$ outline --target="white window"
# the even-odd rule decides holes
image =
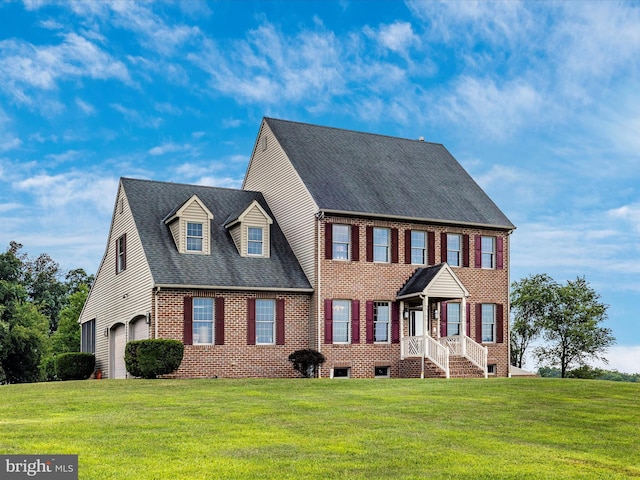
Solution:
[[[334,368],[333,371],[333,378],[350,378],[350,367],[342,367],[338,368]]]
[[[461,312],[460,303],[447,303],[447,336],[451,336],[460,335],[461,315],[460,317]]]
[[[271,299],[256,299],[256,344],[275,344],[275,300]]]
[[[263,227],[248,227],[248,234],[247,255],[263,256]]]
[[[374,342],[389,342],[390,314],[390,306],[389,302],[374,302]]]
[[[374,376],[377,378],[389,378],[390,376],[390,367],[388,366],[376,366],[374,370]]]
[[[482,304],[482,342],[495,342],[495,304]]]
[[[373,258],[374,262],[389,262],[390,236],[389,229],[383,228],[373,228]]]
[[[418,264],[422,265],[427,263],[427,245],[426,232],[420,231],[411,231],[411,264]]]
[[[350,306],[351,302],[348,300],[333,300],[332,327],[333,343],[350,343]]]
[[[212,298],[193,298],[193,319],[192,323],[193,341],[194,344],[213,344],[214,311]]]
[[[334,224],[332,227],[332,258],[336,260],[349,260],[350,242],[350,226],[346,225],[340,225]]]
[[[116,269],[116,273],[120,273],[126,269],[126,234],[125,234],[118,238],[116,242],[117,253]]]
[[[482,268],[495,268],[495,237],[487,237],[483,236],[481,239],[481,264]]]
[[[462,244],[461,239],[461,235],[457,234],[447,234],[447,263],[451,266],[455,266],[457,267],[461,265],[461,248]]]
[[[186,245],[187,251],[203,251],[203,223],[195,223],[187,222],[187,228]]]
[[[491,364],[487,365],[487,371],[488,375],[496,375],[496,364]]]

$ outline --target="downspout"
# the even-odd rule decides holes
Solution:
[[[426,338],[428,327],[428,322],[430,313],[428,307],[428,300],[426,300],[426,296],[421,294],[419,297],[422,301],[423,316],[423,329],[422,350],[421,373],[421,379],[425,379],[425,359],[427,344],[427,338]]]
[[[510,237],[514,230],[510,230],[507,235],[507,250],[508,252],[506,265],[507,263],[507,319],[506,317],[508,335],[507,336],[507,369],[508,369],[507,374],[508,378],[511,378],[511,354],[510,331],[510,290],[511,286],[510,275]]]
[[[158,337],[158,329],[159,331],[158,322],[158,296],[160,291],[160,287],[155,287],[154,298],[154,338],[157,339]]]
[[[320,310],[321,304],[321,248],[320,233],[321,221],[324,216],[323,212],[319,211],[316,215],[317,223],[317,231],[316,235],[317,249],[317,272],[315,289],[316,293],[316,301],[317,345],[317,351],[321,353],[321,343],[322,345],[321,336],[321,312]],[[318,378],[322,378],[322,363],[318,367]]]

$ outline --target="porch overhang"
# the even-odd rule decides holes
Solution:
[[[468,298],[470,294],[458,277],[455,274],[452,268],[446,262],[434,266],[418,268],[399,291],[396,296],[396,300],[401,301],[408,301],[412,299],[428,297],[433,299],[437,298],[442,299],[457,299]]]

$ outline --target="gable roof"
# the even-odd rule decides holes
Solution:
[[[461,296],[469,297],[469,293],[462,283],[455,274],[451,268],[446,262],[433,266],[417,268],[409,279],[396,295],[396,299],[402,299],[422,294],[428,294],[431,288],[438,288],[438,282],[443,275],[447,275],[449,280],[453,282]]]
[[[245,207],[255,201],[273,218],[271,213],[261,193],[231,189],[122,178],[121,183],[127,198],[155,284],[163,286],[220,287],[248,289],[302,290],[311,291],[311,286],[276,221],[271,226],[271,258],[241,257],[229,233],[224,225],[226,219],[238,211],[239,206]],[[176,206],[183,206],[194,194],[214,216],[211,226],[211,251],[210,255],[182,254],[178,252],[169,228],[164,221],[169,213],[176,211]]]
[[[516,228],[447,150],[443,145],[426,142],[287,121],[265,117],[264,122],[268,125],[320,209],[329,213],[344,213],[482,226],[508,230]]]

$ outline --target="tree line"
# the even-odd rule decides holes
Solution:
[[[58,263],[45,253],[33,258],[22,252],[22,245],[12,241],[6,251],[0,255],[0,383],[19,383],[52,380],[54,376],[53,359],[57,354],[80,351],[80,328],[78,320],[95,275],[88,275],[81,267],[66,272],[61,269]]]

